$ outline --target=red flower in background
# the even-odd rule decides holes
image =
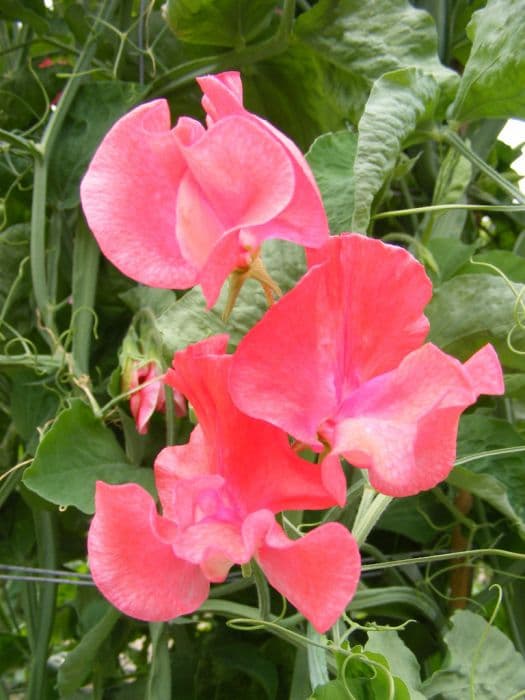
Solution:
[[[81,186],[82,203],[87,220],[104,254],[126,275],[149,286],[185,289],[199,283],[209,306],[214,304],[224,281],[231,272],[248,270],[257,262],[260,245],[268,238],[280,238],[313,248],[321,246],[327,239],[328,227],[318,188],[304,158],[292,142],[267,122],[245,110],[242,104],[242,84],[238,73],[224,73],[197,79],[204,93],[202,102],[207,114],[207,129],[193,119],[181,117],[172,130],[168,105],[165,100],[157,100],[138,107],[116,123],[99,146]]]
[[[296,287],[282,298],[242,340],[234,357],[230,385],[233,401],[243,412],[278,426],[302,442],[329,454],[332,465],[336,456],[343,456],[355,466],[368,469],[372,486],[390,496],[409,496],[434,486],[448,475],[453,466],[458,422],[461,412],[476,401],[479,394],[501,394],[504,390],[501,367],[494,349],[488,344],[463,365],[431,344],[422,345],[429,329],[423,310],[431,296],[431,284],[422,266],[404,250],[355,234],[333,237],[323,249],[309,256],[313,266]]]
[[[130,409],[139,434],[146,434],[148,430],[148,424],[154,412],[165,410],[165,398],[164,377],[157,363],[153,360],[142,366],[135,360],[127,378],[125,390],[139,389],[130,395]],[[183,396],[178,392],[174,391],[173,396],[175,413],[180,417],[186,414],[186,403]]]
[[[337,523],[329,523],[313,530],[299,540],[290,540],[275,519],[275,513],[289,509],[324,508],[335,504],[334,494],[324,486],[320,467],[299,459],[289,447],[286,435],[279,429],[241,414],[232,404],[227,387],[232,357],[224,354],[228,338],[219,335],[176,354],[166,382],[187,396],[200,420],[187,445],[164,448],[155,462],[155,476],[163,514],[158,515],[153,499],[138,485],[113,486],[97,483],[96,512],[90,529],[88,543],[90,568],[96,585],[113,604],[126,613],[145,620],[165,620],[197,609],[208,595],[209,583],[223,581],[233,563],[244,564],[254,557],[273,586],[288,598],[321,633],[334,624],[355,592],[361,570],[358,547],[348,529]]]

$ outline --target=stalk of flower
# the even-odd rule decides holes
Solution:
[[[371,485],[388,496],[407,496],[431,488],[447,477],[453,466],[459,415],[482,394],[502,394],[504,390],[501,366],[492,346],[484,346],[464,364],[425,341],[429,324],[422,312],[431,295],[431,284],[423,268],[407,251],[356,234],[333,237],[323,249],[309,253],[310,270],[291,292],[285,295],[242,340],[233,359],[230,386],[234,403],[247,414],[274,424],[332,460],[343,456],[356,467],[368,469]]]
[[[164,448],[155,462],[156,484],[163,512],[159,516],[152,497],[136,484],[116,486],[97,483],[96,513],[88,537],[89,562],[94,581],[105,596],[118,608],[135,617],[148,620],[166,620],[197,609],[208,595],[210,582],[223,582],[233,564],[247,565],[254,558],[273,587],[283,594],[321,633],[327,630],[342,614],[355,591],[360,576],[360,559],[357,544],[347,529],[335,522],[316,528],[298,540],[290,540],[274,517],[278,512],[291,509],[321,509],[340,502],[339,483],[323,477],[319,467],[299,458],[290,447],[285,432],[242,414],[233,406],[227,389],[232,356],[226,355],[227,336],[216,336],[177,353],[166,378],[169,385],[187,395],[199,419],[188,444]]]
[[[214,304],[228,275],[234,275],[228,308],[232,308],[242,283],[250,277],[260,281],[270,302],[278,292],[278,288],[265,271],[260,256],[261,246],[267,238],[279,238],[311,248],[321,247],[328,239],[328,225],[318,188],[304,157],[290,140],[266,121],[246,110],[242,103],[242,84],[238,73],[230,72],[197,79],[204,93],[202,103],[206,113],[207,129],[193,119],[182,117],[171,129],[168,103],[164,100],[157,100],[138,107],[118,121],[102,141],[81,184],[81,199],[86,218],[104,254],[126,275],[149,286],[183,289],[200,284],[209,307]]]

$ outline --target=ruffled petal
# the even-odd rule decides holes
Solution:
[[[175,207],[180,180],[187,168],[171,131],[169,109],[166,100],[157,100],[136,108],[117,122],[103,140],[96,153],[81,184],[81,199],[87,221],[106,257],[125,274],[141,283],[156,287],[187,288],[195,284],[198,269],[182,255],[175,233]]]
[[[290,202],[295,184],[293,168],[285,151],[280,144],[255,122],[235,114],[218,122],[199,140],[188,147],[181,143],[180,147],[190,171],[200,186],[214,212],[226,231],[267,222],[279,214]]]
[[[346,397],[363,382],[396,366],[407,353],[421,345],[428,330],[428,322],[421,312],[431,296],[431,285],[423,267],[405,251],[359,235],[334,236],[322,250],[324,262],[311,268],[294,289],[284,296],[242,340],[234,357],[230,386],[234,402],[243,412],[279,426],[301,441],[318,446],[317,434],[319,426],[332,417]]]
[[[361,386],[344,404],[335,419],[332,447],[334,453],[342,454],[356,466],[368,468],[371,483],[378,491],[393,496],[408,496],[433,487],[448,476],[455,459],[457,428],[460,415],[468,406],[474,403],[481,392],[503,393],[501,369],[493,349],[483,349],[464,365],[431,344],[427,344],[406,357],[397,369],[376,378]]]
[[[96,512],[90,527],[88,538],[88,550],[90,570],[96,585],[107,599],[124,613],[142,620],[155,621],[166,620],[195,611],[208,596],[209,584],[198,567],[175,556],[172,547],[159,539],[156,534],[155,522],[158,517],[153,499],[146,491],[134,484],[114,486],[97,481],[96,500]]]
[[[344,611],[356,591],[360,575],[360,556],[358,546],[349,531],[338,523],[328,523],[317,528],[298,540],[289,540],[280,527],[275,522],[272,528],[267,531],[264,544],[259,548],[256,557],[270,584],[286,597],[312,624],[319,633],[323,633],[335,623]]]
[[[275,513],[289,509],[315,509],[327,507],[341,500],[341,482],[328,481],[329,486],[335,484],[335,494],[325,486],[320,468],[298,457],[289,446],[288,438],[284,432],[264,422],[252,419],[240,412],[232,403],[228,389],[228,376],[232,360],[217,343],[217,339],[211,337],[174,355],[173,368],[166,374],[166,382],[186,395],[196,413],[210,451],[210,469],[223,476],[234,497],[246,514],[265,507]]]

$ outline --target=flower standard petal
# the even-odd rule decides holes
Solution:
[[[172,547],[157,536],[155,521],[159,518],[152,497],[138,485],[130,484],[115,486],[97,482],[96,501],[96,512],[90,527],[88,538],[89,565],[96,585],[106,598],[121,611],[139,619],[153,621],[167,620],[196,610],[208,596],[209,583],[198,567],[175,556]]]
[[[158,287],[188,288],[196,283],[198,269],[182,255],[175,234],[175,213],[176,197],[181,177],[187,167],[171,131],[169,109],[166,100],[157,100],[138,107],[117,122],[103,140],[96,153],[81,184],[81,200],[86,218],[105,256],[125,274],[142,283]]]
[[[230,386],[234,401],[242,411],[279,426],[302,441],[316,446],[319,426],[334,415],[345,397],[366,380],[396,366],[406,353],[420,346],[428,330],[428,323],[422,312],[430,297],[431,287],[423,268],[406,251],[355,234],[331,238],[322,255],[324,262],[312,268],[290,293],[284,296],[242,340],[234,357]]]

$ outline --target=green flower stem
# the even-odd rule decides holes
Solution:
[[[504,212],[508,213],[521,212],[525,212],[525,205],[515,204],[517,205],[494,205],[472,204],[456,203],[458,204],[445,204],[424,206],[401,210],[395,210],[379,213],[371,216],[373,220],[397,217],[408,216],[414,214],[423,214],[429,212],[435,212],[451,210],[468,210],[494,212]]]
[[[185,63],[164,74],[161,79],[154,81],[148,94],[149,97],[155,97],[174,90],[191,82],[198,76],[208,73],[214,73],[228,69],[237,68],[266,59],[270,58],[283,52],[287,49],[295,15],[295,0],[285,0],[278,29],[273,36],[257,44],[240,49],[199,59]]]
[[[270,598],[270,594],[268,584],[264,575],[261,569],[257,563],[253,560],[252,565],[253,575],[257,591],[259,610],[259,615],[262,620],[269,620],[271,611]]]
[[[27,695],[27,700],[41,700],[45,681],[49,642],[53,626],[55,610],[57,583],[45,583],[33,584],[39,586],[38,607],[36,614],[36,627],[34,631],[34,642]],[[33,513],[37,543],[39,564],[42,568],[55,569],[57,565],[55,522],[55,514],[49,511],[41,509],[35,509]]]
[[[359,546],[365,542],[368,535],[374,526],[388,506],[392,499],[392,497],[377,493],[369,484],[365,484],[361,500],[352,529],[351,530]]]
[[[477,549],[446,553],[401,559],[394,559],[373,564],[366,564],[362,566],[362,571],[372,571],[401,566],[410,566],[416,564],[424,564],[439,561],[462,558],[469,556],[499,556],[521,560],[525,560],[525,554],[523,553],[497,549],[493,548],[481,548]]]
[[[99,248],[94,238],[81,217],[78,224],[75,236],[73,260],[73,274],[72,285],[73,307],[71,323],[72,337],[72,353],[75,373],[79,375],[88,375],[91,340],[92,336],[94,319],[94,305],[98,273],[100,254]]]
[[[440,136],[464,156],[475,166],[489,177],[496,183],[508,194],[522,204],[525,204],[525,195],[517,188],[475,153],[455,132],[450,129],[446,129],[440,133]]]
[[[49,159],[64,120],[82,80],[82,74],[90,64],[95,51],[99,23],[97,18],[75,66],[72,76],[67,83],[55,110],[51,115],[40,143],[35,146],[38,152],[35,158],[31,224],[31,240],[30,245],[32,282],[36,301],[42,322],[48,332],[43,335],[53,351],[58,343],[58,335],[54,321],[53,306],[50,298],[46,266],[46,196]],[[110,15],[117,0],[103,3],[99,18],[104,18]]]

